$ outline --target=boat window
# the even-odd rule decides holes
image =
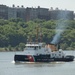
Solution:
[[[33,48],[33,46],[28,46],[28,48]]]
[[[32,46],[28,46],[25,48],[35,48]]]
[[[58,55],[61,56],[61,54]]]
[[[41,46],[39,46],[39,49],[41,49]]]
[[[56,54],[55,55],[56,57]]]
[[[36,50],[36,47],[34,47],[34,50]]]
[[[35,45],[34,50],[37,50],[38,48],[38,46],[36,46]]]
[[[58,52],[61,53],[61,51]]]

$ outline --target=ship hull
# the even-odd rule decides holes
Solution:
[[[74,60],[74,56],[68,56],[60,58],[51,58],[50,55],[32,55],[34,56],[30,55],[15,55],[14,57],[14,61],[17,62],[58,62],[62,61],[66,62],[73,61]]]

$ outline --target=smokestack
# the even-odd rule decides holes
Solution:
[[[25,8],[23,7],[25,6],[21,5],[22,8]]]
[[[14,8],[15,6],[13,3],[12,7]]]
[[[17,6],[18,8],[20,7],[18,6]]]
[[[51,7],[50,10],[53,10],[53,7]]]
[[[60,45],[58,43],[58,51],[60,49]]]
[[[60,43],[57,44],[57,48],[59,51],[60,47]]]
[[[52,45],[51,43],[46,46],[52,50],[50,51],[57,51],[58,50],[57,45],[53,44]]]

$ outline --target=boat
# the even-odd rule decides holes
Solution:
[[[27,62],[31,63],[36,62],[57,62],[62,61],[66,62],[73,61],[74,60],[74,56],[72,55],[66,55],[63,50],[59,47],[61,45],[55,44],[51,44],[53,43],[47,44],[45,44],[40,41],[39,43],[38,41],[38,37],[37,37],[36,42],[28,41],[25,46],[24,51],[20,54],[15,54],[14,57],[14,61],[17,62]],[[38,33],[37,34],[36,36],[38,36]],[[37,31],[38,32],[38,28]]]
[[[25,45],[25,48],[22,54],[15,54],[14,59],[15,62],[51,62],[62,61],[66,62],[73,61],[74,60],[74,56],[72,55],[66,55],[63,51],[62,49],[58,49],[58,51],[54,44],[51,44],[45,45],[42,43],[30,43],[32,42],[28,43]]]

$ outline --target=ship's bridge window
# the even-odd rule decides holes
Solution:
[[[37,50],[38,48],[38,46],[34,46],[34,50]]]
[[[61,54],[58,55],[61,56]]]
[[[28,46],[25,48],[35,48],[32,46]]]
[[[58,52],[61,53],[61,51]]]
[[[39,46],[39,49],[41,49],[41,46]]]
[[[30,48],[35,48],[32,46],[30,46]]]

